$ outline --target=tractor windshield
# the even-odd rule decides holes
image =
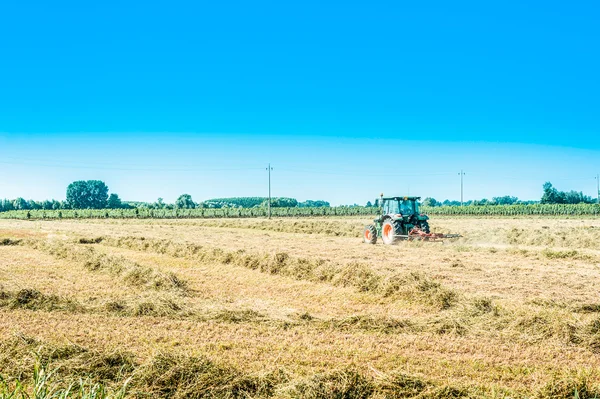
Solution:
[[[410,200],[405,200],[401,202],[400,209],[400,213],[404,215],[411,215],[415,213],[415,202]]]
[[[398,200],[385,200],[383,209],[385,214],[401,214],[407,216],[417,214],[419,213],[419,205],[417,201],[408,199],[406,200],[396,199]]]
[[[385,214],[396,214],[400,213],[399,201],[394,200],[390,200],[385,202],[384,211]]]

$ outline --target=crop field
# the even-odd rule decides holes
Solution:
[[[34,390],[56,397],[221,398],[600,398],[600,220],[591,217],[537,218],[432,217],[432,231],[463,234],[464,238],[440,243],[404,242],[391,246],[362,244],[360,234],[370,216],[293,218],[196,219],[122,219],[0,220],[0,398],[19,397]]]
[[[257,208],[206,208],[184,209],[149,209],[145,208],[125,209],[94,209],[32,210],[21,210],[0,212],[0,219],[19,219],[28,220],[109,218],[114,219],[166,219],[189,218],[264,218],[268,216],[268,212],[265,207]],[[472,205],[462,207],[458,206],[422,207],[422,211],[430,215],[447,216],[555,216],[577,217],[582,216],[600,216],[600,204],[530,204],[528,205]],[[280,207],[272,208],[272,216],[283,218],[303,218],[310,217],[343,216],[368,217],[376,215],[380,211],[378,207],[346,206],[338,207]]]

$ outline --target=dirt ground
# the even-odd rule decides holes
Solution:
[[[241,397],[337,397],[367,397],[573,397],[576,391],[595,394],[600,380],[600,219],[515,218],[439,218],[432,221],[432,231],[461,233],[464,238],[438,243],[402,242],[392,246],[363,244],[359,235],[368,220],[350,218],[298,219],[128,220],[0,221],[0,374],[12,378],[26,374],[37,354],[52,347],[52,360],[68,378],[90,373],[110,386],[133,374],[133,391],[165,397],[201,397],[197,382],[166,366],[170,381],[146,378],[165,355],[180,360],[172,364],[191,364],[191,359],[208,359],[222,370],[233,370],[241,376],[271,376],[269,389],[247,388]],[[121,366],[119,376],[95,373],[91,360],[117,353],[125,353],[131,368]]]

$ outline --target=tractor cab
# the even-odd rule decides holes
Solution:
[[[382,210],[384,215],[402,215],[411,216],[419,213],[419,205],[418,201],[421,197],[393,197],[389,198],[382,198]]]
[[[382,196],[380,200],[381,208],[379,217],[374,220],[376,227],[378,231],[388,219],[392,221],[395,226],[396,235],[407,235],[412,228],[417,227],[429,234],[428,216],[419,213],[419,203],[420,197],[389,197],[385,198]]]

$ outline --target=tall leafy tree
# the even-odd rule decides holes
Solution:
[[[541,204],[556,204],[565,203],[565,199],[557,189],[553,187],[553,186],[550,182],[546,182],[543,186],[543,195],[541,199]]]
[[[17,197],[13,202],[13,208],[16,210],[24,210],[28,209],[28,202],[24,199],[20,197]]]
[[[175,207],[178,209],[192,209],[196,207],[196,205],[192,199],[191,195],[187,194],[181,194],[177,199],[175,203]]]
[[[581,192],[577,192],[572,190],[568,192],[559,191],[555,188],[554,188],[550,182],[546,182],[543,186],[544,193],[541,199],[541,204],[571,204],[588,203],[592,203],[595,201],[590,197],[585,195]]]
[[[107,207],[111,209],[118,209],[122,207],[122,202],[118,195],[114,193],[111,193],[108,199],[107,203]]]
[[[6,211],[10,211],[15,209],[14,206],[13,202],[7,199],[4,199],[3,202],[3,210]]]
[[[67,189],[67,202],[72,209],[99,209],[106,208],[108,201],[108,188],[104,182],[97,180],[90,180],[88,181],[76,181],[70,184]]]

